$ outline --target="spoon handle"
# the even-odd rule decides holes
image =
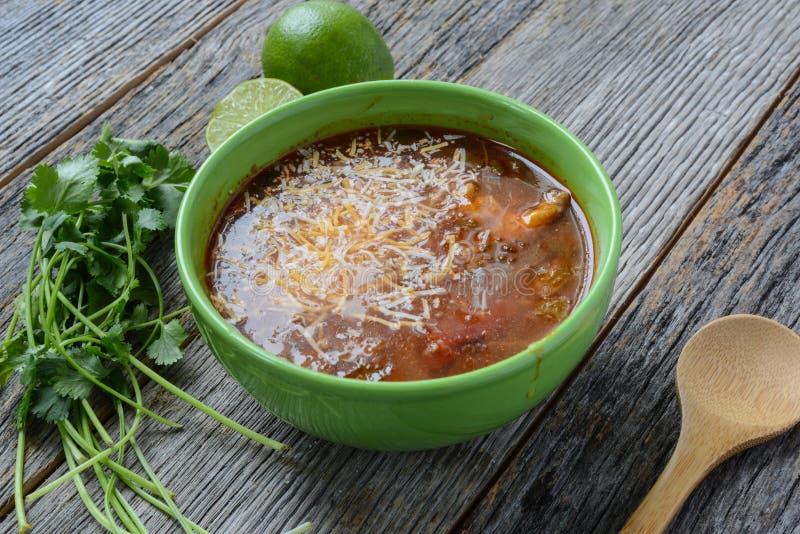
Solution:
[[[709,454],[710,450],[687,433],[683,427],[674,451],[668,463],[651,489],[620,532],[625,534],[642,533],[663,533],[681,506],[699,483],[710,471],[716,462],[713,454]],[[699,435],[693,432],[694,437]]]

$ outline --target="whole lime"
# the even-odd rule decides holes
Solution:
[[[285,80],[305,94],[332,87],[364,81],[393,78],[394,64],[389,49],[376,28],[365,16],[352,7],[332,0],[310,0],[289,9],[272,25],[266,36],[262,52],[262,64],[265,77]]]

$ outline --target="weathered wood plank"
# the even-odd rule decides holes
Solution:
[[[136,1],[124,3],[90,2],[18,1],[5,3],[0,28],[0,97],[4,107],[0,119],[0,182],[4,182],[15,167],[59,136],[61,131],[123,89],[132,80],[154,66],[163,56],[215,23],[215,19],[236,7],[236,0],[203,0],[205,1],[153,2]],[[4,423],[0,428],[0,440],[3,444],[0,465],[0,512],[4,508],[11,490],[9,478],[13,458],[5,446],[16,441],[14,430],[8,425],[11,409],[19,395],[19,388],[14,385],[0,393],[0,402],[4,415]],[[12,231],[7,244],[15,253],[15,260],[22,260],[30,245],[28,236]],[[54,459],[54,450],[46,446],[31,451],[32,472]],[[19,289],[19,270],[11,286],[4,288],[2,302],[6,304]],[[17,269],[19,264],[8,261],[12,256],[7,248],[2,270]],[[16,199],[4,206],[11,220],[18,212]],[[47,444],[43,434],[33,430],[32,441]],[[7,306],[1,316],[6,323],[9,316]]]
[[[371,8],[375,3],[361,4],[385,32],[398,60],[398,71],[411,76],[439,77],[447,68],[460,62],[474,69],[463,78],[532,101],[574,129],[602,156],[618,186],[633,190],[644,160],[664,161],[679,168],[683,160],[671,159],[675,152],[693,161],[677,179],[688,189],[687,200],[670,206],[660,195],[661,188],[649,187],[648,218],[663,219],[672,212],[674,218],[646,228],[635,216],[636,204],[624,197],[626,216],[636,231],[627,235],[633,244],[646,243],[670,233],[698,194],[735,150],[736,141],[754,126],[798,61],[798,49],[791,3],[777,3],[771,9],[748,6],[721,14],[712,3],[697,6],[677,3],[664,14],[660,4],[643,2],[629,10],[617,10],[609,3],[570,7],[556,2],[536,6],[530,17],[519,16],[517,4],[491,6],[491,12],[478,11],[478,25],[463,24],[463,14],[478,9],[478,3],[458,4],[443,2],[430,11],[439,18],[399,22],[400,15]],[[354,451],[319,442],[292,430],[289,437],[296,450],[282,463],[254,455],[226,444],[213,463],[190,477],[177,465],[166,465],[172,457],[172,447],[155,464],[182,497],[190,513],[212,529],[233,525],[272,531],[308,518],[317,521],[322,530],[395,529],[434,531],[447,527],[476,494],[486,476],[495,470],[526,418],[476,442],[428,453],[388,454]],[[197,157],[202,152],[202,124],[213,103],[237,82],[258,72],[258,39],[251,35],[254,14],[243,9],[239,18],[208,36],[214,46],[200,44],[175,62],[139,94],[133,95],[105,115],[131,135],[150,134]],[[197,349],[188,362],[170,371],[169,377],[212,403],[228,399],[229,412],[267,432],[274,423],[228,379],[219,377],[220,370],[205,349]],[[648,130],[627,123],[631,106],[647,117],[682,114],[686,129],[668,128],[653,142]],[[184,439],[185,450],[197,450],[217,431],[215,424],[187,415],[197,435],[169,434],[169,441]],[[31,516],[43,526],[81,514],[74,507],[55,513],[44,503],[32,508]],[[707,81],[678,100],[651,98],[653,87],[676,88],[699,77]],[[747,84],[733,85],[725,77],[701,75],[735,59]],[[444,26],[456,33],[429,52],[416,43]],[[627,260],[622,276],[627,288],[649,264]],[[235,474],[247,472],[268,493],[233,491],[251,484]],[[521,19],[525,20],[483,64],[479,60]],[[645,153],[615,155],[615,148],[644,143]],[[700,58],[676,70],[658,68],[661,63],[680,64],[688,56]],[[724,43],[730,33],[741,36],[740,49]],[[269,486],[269,480],[291,481],[285,491]],[[641,54],[655,34],[657,54]],[[67,147],[77,147],[98,130],[73,139]],[[709,131],[727,132],[710,144],[704,142]],[[419,2],[398,13],[411,13],[428,5]],[[590,120],[593,112],[603,114],[603,123]],[[758,31],[743,32],[756,19]],[[732,106],[747,111],[742,115],[729,112]],[[586,100],[578,116],[573,106]],[[534,63],[536,72],[519,67]],[[599,107],[598,90],[606,101]],[[447,25],[448,16],[461,23]],[[164,95],[177,95],[177,99],[166,101]],[[238,508],[248,514],[231,515]]]
[[[680,416],[674,389],[674,367],[682,347],[699,327],[712,319],[732,313],[755,313],[775,318],[797,331],[800,327],[800,263],[800,178],[800,83],[796,86],[755,138],[735,168],[717,190],[615,328],[503,476],[462,528],[464,532],[504,532],[512,526],[521,531],[555,531],[568,526],[576,532],[617,532],[656,479],[677,439]],[[745,453],[717,468],[689,500],[671,527],[671,532],[796,532],[800,523],[800,472],[797,452],[800,447],[800,428]]]
[[[128,137],[151,136],[182,150],[198,163],[207,154],[202,133],[207,117],[216,102],[241,81],[260,74],[260,48],[264,30],[276,15],[294,3],[289,1],[277,3],[263,1],[244,8],[205,39],[194,49],[183,55],[157,79],[161,82],[157,90],[153,84],[128,97],[84,131],[46,159],[52,161],[76,151],[86,150],[97,135],[102,121],[108,120]],[[478,32],[471,45],[458,49],[458,55],[449,57],[447,65],[474,64],[513,28],[518,18],[532,11],[536,4],[532,3],[522,9],[502,8],[502,16],[491,18],[492,6],[466,5],[450,2],[429,3],[421,0],[395,4],[395,10],[380,9],[381,3],[374,1],[357,4],[387,35],[387,39],[395,54],[398,75],[420,66],[429,71],[447,50],[434,48],[436,35],[456,42],[470,28]],[[19,233],[15,224],[21,192],[29,177],[24,175],[0,191],[0,218],[14,229],[0,237],[7,249],[0,270],[0,299],[5,305],[0,313],[0,320],[6,324],[11,312],[10,303],[18,293],[32,236]],[[4,416],[0,424],[0,504],[10,497],[15,434],[11,426],[11,412],[20,394],[18,384],[13,384],[0,394],[0,403]],[[56,450],[45,438],[30,453],[28,472],[33,473],[52,458]],[[174,303],[183,299],[173,265],[169,263],[158,270],[166,275],[166,285]],[[154,254],[158,258],[172,258],[170,245],[163,245],[164,254]],[[186,86],[196,87],[196,93],[186,94]]]
[[[465,83],[491,88],[520,99],[554,116],[588,143],[609,172],[619,195],[623,211],[624,236],[615,303],[620,301],[656,257],[689,208],[728,161],[736,149],[744,132],[755,127],[764,107],[754,107],[752,98],[768,103],[800,64],[800,41],[797,22],[800,6],[795,2],[776,2],[768,6],[751,2],[559,2],[552,9],[541,9],[493,53],[491,59],[464,78]],[[746,58],[758,48],[762,55],[781,55],[782,60],[762,62]],[[775,24],[781,20],[794,19],[790,25]]]
[[[15,0],[4,4],[0,30],[0,98],[4,105],[0,119],[0,180],[54,139],[67,127],[126,87],[129,82],[157,64],[164,55],[179,46],[188,46],[191,38],[237,4],[237,0],[194,0],[109,2],[93,1],[72,2]]]

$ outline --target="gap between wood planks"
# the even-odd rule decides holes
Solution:
[[[695,203],[680,226],[675,230],[656,258],[635,284],[630,291],[600,330],[583,359],[568,377],[547,400],[528,428],[524,430],[520,438],[511,448],[511,452],[500,464],[496,470],[466,508],[461,512],[447,533],[454,534],[461,530],[465,522],[473,513],[478,506],[498,483],[511,464],[522,452],[524,446],[542,424],[555,405],[594,355],[599,346],[616,325],[621,317],[632,305],[637,297],[642,293],[657,270],[724,180],[731,172],[766,122],[779,106],[794,85],[800,81],[800,67],[799,65],[761,116],[757,123],[738,145],[734,153],[703,194]]]
[[[161,57],[142,72],[130,80],[93,109],[71,124],[32,155],[21,162],[0,179],[0,188],[5,187],[25,170],[37,164],[48,154],[74,136],[89,124],[103,114],[128,93],[136,88],[149,78],[163,69],[183,52],[191,48],[203,37],[215,28],[244,5],[248,0],[239,0],[215,17],[208,23]],[[24,482],[23,488],[26,495],[40,486],[63,462],[64,455],[60,453],[43,468],[36,472]],[[14,509],[13,494],[8,500],[0,505],[0,522]],[[197,337],[197,332],[192,332],[186,343]]]
[[[130,80],[93,109],[71,124],[32,155],[21,162],[0,179],[0,189],[6,186],[26,170],[37,164],[53,151],[74,136],[108,110],[127,94],[155,75],[162,71],[177,57],[183,52],[193,47],[197,42],[245,4],[248,0],[239,0],[181,43],[165,54],[141,73]],[[59,453],[54,458],[24,481],[22,492],[26,495],[38,488],[64,463],[64,453]],[[523,19],[506,32],[487,55],[477,64],[481,64],[494,55],[494,51],[528,19]],[[0,522],[14,510],[14,495],[12,494],[4,503],[0,504]],[[188,332],[188,337],[183,346],[192,342],[200,334],[193,323]],[[143,376],[142,386],[150,380]],[[470,67],[470,72],[477,66]],[[464,75],[457,80],[463,80]]]
[[[106,99],[63,130],[30,156],[11,169],[7,174],[0,179],[0,188],[4,187],[26,170],[42,161],[46,156],[75,135],[109,109],[129,92],[139,86],[151,76],[157,73],[164,68],[183,52],[193,47],[199,40],[245,4],[248,0],[239,0],[222,12],[182,42],[166,53],[143,71],[114,92]],[[4,515],[0,512],[0,518]]]
[[[64,463],[65,459],[64,453],[60,452],[42,468],[41,468],[23,482],[23,494],[26,496],[37,489]],[[14,510],[14,493],[12,493],[6,501],[0,505],[0,523]],[[193,342],[199,335],[199,331],[193,324],[193,328],[188,331],[186,340],[180,346],[184,348]],[[144,387],[151,380],[146,376],[141,376],[139,380],[140,388]],[[107,421],[109,414],[100,412],[98,415],[102,421]]]
[[[740,160],[746,149],[794,84],[800,80],[799,66],[761,116],[751,131],[740,141],[733,155],[694,205],[682,223],[673,233],[651,265],[642,275],[603,326],[579,365],[543,405],[541,410],[511,449],[510,453],[469,504],[459,515],[449,532],[457,532],[484,498],[498,482],[509,466],[521,453],[525,444],[540,426],[555,404],[593,356],[598,347],[645,288],[656,271],[726,177]],[[204,36],[244,5],[247,0],[239,0],[181,43],[172,49],[90,111],[70,125],[31,156],[10,170],[0,181],[0,188],[4,187],[30,167],[38,163],[59,146],[67,141],[108,110],[128,93],[165,68],[183,52],[191,48]],[[37,488],[63,463],[63,454],[59,454],[24,482],[25,495]],[[13,494],[0,508],[0,521],[13,511]],[[479,66],[494,55],[493,50],[457,80],[462,81]],[[495,49],[518,29],[520,22],[509,30],[496,45]],[[186,344],[198,336],[198,330],[192,325]]]

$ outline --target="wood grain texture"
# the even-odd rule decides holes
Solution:
[[[547,2],[520,8],[518,1],[496,4],[418,1],[390,7],[381,2],[354,2],[379,25],[396,56],[398,73],[408,77],[462,79],[533,103],[574,129],[601,156],[622,194],[628,230],[625,247],[643,250],[644,258],[626,254],[616,303],[656,257],[657,250],[690,209],[692,203],[736,151],[736,145],[758,121],[798,63],[797,6],[785,1],[767,7],[743,2],[728,10],[718,4],[640,2],[636,4]],[[481,490],[532,415],[472,443],[424,453],[390,454],[358,451],[320,442],[277,423],[234,385],[198,340],[186,361],[167,373],[175,382],[242,421],[287,440],[295,447],[283,459],[236,438],[167,397],[158,397],[154,406],[187,422],[192,432],[165,433],[147,424],[142,437],[159,446],[154,467],[177,492],[189,515],[211,529],[226,531],[230,526],[272,532],[312,519],[321,531],[393,530],[434,531],[445,530]],[[276,11],[258,3],[246,6],[160,73],[52,156],[81,148],[98,133],[100,121],[108,119],[127,136],[150,135],[187,153],[197,162],[204,155],[202,128],[213,104],[241,80],[258,74],[260,37]],[[29,517],[44,530],[64,523],[88,530],[94,529],[66,486],[59,494],[32,507]],[[24,181],[17,181],[0,193],[0,206],[15,208]],[[162,264],[173,304],[182,301],[173,270]],[[13,286],[19,276],[11,258],[0,278],[0,288]],[[30,237],[7,233],[0,242],[27,243]],[[0,224],[13,225],[13,219],[0,208]],[[153,517],[155,530],[167,530],[170,524]],[[685,198],[670,193],[684,188]]]
[[[198,164],[207,154],[203,134],[205,123],[214,105],[240,81],[260,75],[260,48],[265,30],[278,14],[295,2],[262,2],[248,4],[191,50],[181,56],[161,74],[135,94],[129,95],[84,131],[47,158],[51,162],[70,153],[87,149],[98,134],[103,121],[108,120],[127,137],[150,136],[181,150]],[[432,5],[424,0],[409,1],[393,10],[379,9],[383,3],[374,1],[357,4],[387,36],[390,47],[395,51],[397,74],[417,69],[430,71],[443,54],[448,54],[447,65],[471,64],[478,61],[536,4],[531,4],[523,10],[506,6],[496,18],[489,17],[493,7],[446,2]],[[0,224],[7,224],[10,231],[0,236],[0,241],[10,252],[4,255],[0,270],[0,320],[6,325],[11,313],[11,303],[18,293],[33,236],[20,232],[15,223],[22,191],[30,176],[24,175],[0,191]],[[21,390],[15,380],[8,388],[0,393],[0,410],[5,415],[0,421],[0,504],[10,498],[13,457],[16,436],[12,427],[12,411]],[[28,470],[32,474],[48,463],[56,451],[46,433],[33,441]],[[170,260],[158,270],[165,278],[166,291],[175,307],[182,303],[183,296]],[[450,44],[460,41],[469,28],[476,32],[470,45],[452,51],[430,50],[435,35]],[[171,244],[164,244],[162,249],[166,254],[153,254],[158,258],[172,258]],[[190,95],[185,90],[186,86],[196,88]],[[217,374],[220,368],[214,367],[208,373]],[[236,389],[234,383],[229,381],[228,390]]]
[[[746,132],[753,129],[767,104],[800,65],[800,3],[785,1],[768,3],[703,1],[699,2],[604,1],[600,2],[557,2],[539,10],[493,52],[492,58],[465,76],[463,81],[511,95],[550,114],[585,141],[605,166],[618,192],[623,213],[624,238],[614,305],[621,301],[681,223],[688,207],[696,201],[727,162]]]
[[[153,66],[168,52],[183,43],[236,4],[236,0],[166,1],[153,2],[141,0],[115,3],[95,1],[71,2],[14,0],[3,4],[3,15],[0,19],[0,100],[3,104],[0,114],[0,182],[4,181],[8,172],[60,135],[62,130],[105,102],[132,80]],[[19,266],[30,249],[30,237],[15,230],[4,233],[5,254],[0,259],[0,272],[14,272],[12,285],[4,287],[0,302],[5,305],[1,316],[5,325],[9,316],[9,301],[19,290],[20,276]],[[6,511],[11,488],[9,476],[13,459],[7,446],[16,439],[7,419],[20,392],[15,384],[0,393],[0,404],[5,415],[0,430],[0,513]],[[34,426],[32,442],[47,444],[42,448],[32,447],[30,461],[31,472],[53,460],[55,452],[44,435]],[[10,221],[18,214],[17,197],[8,202],[4,195],[3,208]],[[29,178],[23,175],[17,182],[23,185]]]
[[[641,296],[636,299],[544,423],[460,531],[473,532],[541,531],[617,532],[657,478],[677,440],[680,416],[674,388],[675,365],[681,349],[698,327],[715,318],[732,313],[754,313],[774,318],[798,332],[800,301],[800,170],[800,87],[798,83],[750,145],[739,162],[659,268]],[[800,528],[800,427],[781,437],[743,453],[717,468],[696,490],[672,524],[671,532],[798,532]]]
[[[0,116],[0,179],[59,134],[63,129],[106,100],[174,48],[185,42],[227,9],[236,4],[236,0],[135,0],[126,2],[30,0],[4,1],[0,27],[0,99],[3,104]]]

